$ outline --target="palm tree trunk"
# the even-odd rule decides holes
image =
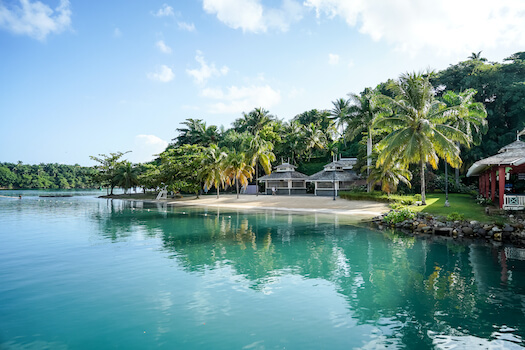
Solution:
[[[258,167],[257,160],[259,159],[257,159],[255,164],[256,176],[256,196],[258,196]]]
[[[426,201],[425,188],[426,188],[425,181],[425,163],[423,155],[421,155],[420,165],[421,171],[421,189],[422,205],[426,205]]]
[[[455,168],[455,177],[456,185],[459,186],[459,168]],[[457,145],[458,149],[460,149],[460,145],[459,142],[456,142],[456,147]]]
[[[239,199],[239,187],[238,178],[235,179],[236,185],[237,195],[237,199]]]
[[[217,197],[215,198],[219,199],[219,183],[217,183],[219,182],[215,183],[217,193]]]
[[[372,148],[372,138],[371,131],[370,129],[368,133],[367,146],[367,179],[369,178],[370,174],[372,159],[371,160]],[[370,182],[368,182],[367,185],[367,192],[371,192],[371,187],[372,187]]]

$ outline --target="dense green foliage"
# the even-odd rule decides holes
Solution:
[[[30,165],[20,162],[16,163],[0,163],[0,188],[9,189],[73,189],[92,188],[97,185],[93,182],[94,169],[89,167],[82,167],[78,165],[67,165],[51,163],[47,164]]]

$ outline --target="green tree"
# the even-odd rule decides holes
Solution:
[[[346,120],[341,121],[346,124],[345,136],[350,140],[352,140],[362,133],[366,133],[367,149],[367,177],[370,176],[370,172],[372,168],[372,154],[373,146],[374,122],[380,118],[389,114],[390,110],[386,107],[385,107],[376,91],[366,89],[361,95],[350,93],[349,96],[350,105],[346,109],[346,114],[341,116]],[[366,188],[369,193],[371,189],[370,182]]]
[[[119,164],[115,172],[115,179],[116,185],[122,187],[124,190],[125,195],[129,189],[138,185],[139,185],[138,176],[139,178],[139,168],[128,161],[126,161]]]
[[[224,185],[226,180],[224,171],[225,167],[225,161],[227,157],[227,153],[221,150],[216,146],[212,144],[205,150],[204,155],[202,162],[202,167],[199,174],[200,178],[204,181],[204,186],[210,189],[213,185],[216,189],[217,199],[219,198],[220,187]]]
[[[436,170],[439,156],[452,166],[456,167],[461,164],[460,151],[454,141],[458,141],[463,144],[468,144],[468,137],[458,129],[446,124],[451,120],[453,110],[446,108],[444,104],[435,98],[434,91],[428,76],[420,73],[404,73],[390,88],[396,97],[392,98],[384,96],[384,100],[388,103],[394,114],[390,117],[382,118],[375,123],[379,127],[387,126],[395,130],[383,139],[378,146],[380,151],[377,162],[380,167],[393,159],[398,159],[407,164],[415,163],[419,165],[421,173],[421,189],[422,203],[426,206],[425,187],[425,167],[428,162]]]
[[[474,100],[474,96],[478,93],[473,89],[468,89],[463,92],[458,94],[452,91],[445,92],[442,99],[446,106],[455,110],[449,123],[453,126],[465,133],[471,143],[478,146],[482,140],[482,136],[488,131],[487,114],[486,110],[483,104]],[[459,185],[459,168],[455,168],[455,172],[456,184]],[[460,147],[459,142],[456,146]]]
[[[251,158],[251,165],[255,168],[256,180],[256,195],[258,196],[259,191],[258,188],[258,165],[262,165],[261,166],[267,175],[271,173],[272,166],[271,162],[276,160],[274,153],[272,152],[274,147],[272,143],[261,138],[259,134],[257,134],[251,139],[250,146],[248,152],[248,157]]]
[[[235,130],[242,133],[242,132],[246,131],[253,135],[257,134],[261,131],[268,125],[272,123],[276,118],[263,108],[256,108],[248,113],[243,113],[243,117],[238,119],[234,121],[233,126]]]
[[[119,160],[126,154],[131,151],[126,152],[120,152],[110,153],[109,155],[103,154],[99,154],[97,158],[97,156],[90,156],[91,159],[99,163],[99,164],[94,167],[98,172],[94,176],[94,182],[100,183],[102,186],[106,187],[111,188],[110,195],[113,195],[114,188],[118,185],[118,181],[115,177],[117,169],[123,161]]]
[[[382,164],[378,167],[375,167],[371,170],[370,175],[367,180],[371,185],[371,187],[381,182],[381,189],[385,192],[390,196],[391,193],[395,193],[397,191],[397,187],[400,182],[404,183],[410,188],[411,186],[410,181],[412,177],[411,173],[402,162],[396,160],[391,162]]]
[[[239,196],[239,184],[242,186],[247,186],[252,177],[254,170],[251,165],[251,161],[244,152],[240,152],[233,150],[228,155],[226,162],[225,174],[230,184],[234,181],[236,186],[237,198],[238,200]]]
[[[201,183],[199,177],[199,172],[202,166],[202,160],[204,156],[204,147],[197,145],[186,145],[188,144],[169,149],[161,153],[159,156],[161,163],[160,167],[161,183],[170,191],[181,191],[193,193],[198,197],[201,187]]]

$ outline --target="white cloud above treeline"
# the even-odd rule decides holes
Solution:
[[[159,50],[164,53],[169,54],[173,51],[172,50],[168,45],[167,46],[163,40],[160,40],[156,42],[156,45]]]
[[[241,29],[246,32],[265,32],[270,29],[276,29],[282,31],[287,31],[292,23],[297,21],[302,18],[303,7],[297,1],[289,0],[283,0],[280,8],[270,8],[262,5],[260,0],[203,0],[203,8],[207,13],[216,15],[219,20],[234,29]]]
[[[175,78],[175,74],[173,73],[172,69],[165,65],[161,65],[159,69],[155,72],[146,74],[150,80],[152,80],[166,83],[171,81]]]
[[[216,67],[214,63],[208,64],[204,58],[202,51],[197,51],[195,58],[196,61],[200,64],[200,68],[192,69],[186,69],[187,74],[191,76],[197,84],[202,85],[206,83],[209,78],[214,77],[223,76],[227,74],[229,70],[228,66],[224,66],[219,69]]]
[[[143,134],[135,136],[134,145],[132,151],[128,156],[130,160],[136,163],[144,163],[153,160],[156,156],[164,151],[168,145],[168,142],[155,135],[148,135]]]
[[[253,109],[256,105],[268,109],[269,109],[277,104],[281,101],[281,94],[268,85],[259,86],[253,85],[251,86],[232,86],[225,89],[219,88],[206,88],[201,91],[201,96],[215,100],[219,100],[219,102],[212,103],[208,107],[208,112],[213,113],[239,113]]]
[[[329,18],[340,17],[351,27],[357,27],[360,32],[369,36],[376,41],[383,40],[402,51],[414,52],[424,49],[433,49],[442,54],[448,54],[453,52],[476,51],[482,48],[492,48],[498,46],[508,46],[516,43],[525,44],[525,2],[513,0],[464,0],[460,1],[454,0],[429,1],[413,0],[398,1],[366,0],[349,1],[345,0],[305,0],[304,5],[315,10],[318,18],[325,16]]]
[[[52,33],[58,34],[69,28],[71,24],[71,13],[70,4],[68,0],[61,0],[59,5],[53,10],[47,5],[39,1],[24,0],[20,0],[18,5],[13,4],[9,6],[0,1],[0,27],[4,28],[17,35],[25,35],[40,40],[45,40],[48,35]]]

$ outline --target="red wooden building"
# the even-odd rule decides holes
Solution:
[[[513,174],[517,181],[525,181],[525,143],[518,138],[525,134],[525,129],[517,134],[517,140],[499,150],[498,154],[475,162],[468,170],[467,176],[479,176],[479,191],[482,196],[495,202],[496,194],[500,208],[508,210],[521,210],[525,208],[525,193],[512,193],[506,184]]]

